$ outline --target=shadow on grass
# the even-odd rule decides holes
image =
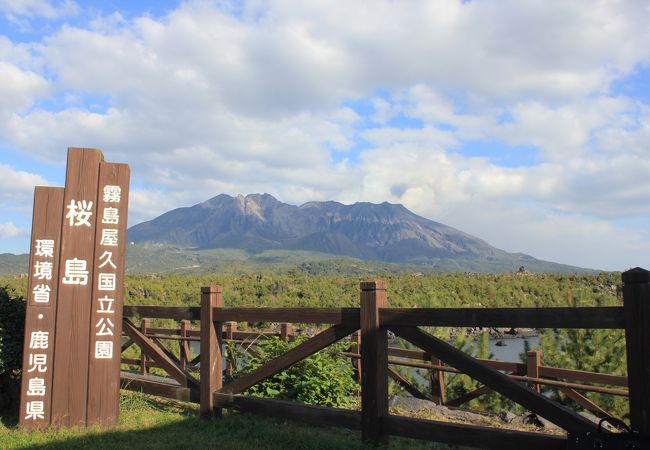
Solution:
[[[18,424],[18,417],[14,414],[3,412],[4,413],[0,413],[0,423],[6,427],[9,428],[16,428]]]
[[[175,416],[167,423],[142,429],[116,430],[105,431],[96,429],[86,431],[69,430],[28,435],[8,448],[35,449],[123,449],[127,448],[142,449],[227,448],[235,450],[242,449],[343,449],[365,448],[358,442],[359,436],[351,433],[347,436],[336,429],[334,434],[326,429],[315,429],[283,423],[275,420],[234,413],[226,416],[220,420],[207,421],[197,416]]]
[[[41,435],[21,435],[25,438],[6,448],[54,450],[55,449],[123,449],[127,448],[140,449],[217,449],[226,448],[230,450],[279,449],[303,449],[307,450],[330,449],[360,450],[374,448],[365,446],[360,441],[360,433],[342,429],[324,428],[309,426],[247,414],[233,412],[226,415],[221,419],[209,421],[196,416],[171,416],[168,423],[157,425],[147,428],[123,430],[69,430],[56,433],[48,432]],[[428,443],[412,441],[392,440],[390,449],[446,449],[450,447]]]

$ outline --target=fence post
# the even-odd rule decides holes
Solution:
[[[189,320],[181,320],[180,325],[180,334],[182,339],[179,342],[181,368],[186,369],[189,361],[189,357],[190,353],[189,348],[189,342],[184,339],[188,337],[188,332],[190,323]]]
[[[201,313],[200,318],[201,322],[200,341],[200,412],[203,417],[221,417],[221,408],[214,409],[213,392],[222,387],[223,367],[221,346],[222,340],[222,328],[221,323],[214,323],[214,307],[222,307],[222,286],[212,285],[201,288]]]
[[[379,318],[379,308],[387,307],[386,283],[380,280],[360,282],[360,325],[362,346],[361,348],[362,384],[362,440],[376,445],[388,443],[388,436],[384,431],[382,425],[382,418],[388,414],[388,373],[387,334],[386,330],[381,328]]]
[[[290,323],[282,323],[281,326],[281,339],[284,341],[289,341],[290,338],[293,334],[293,325]]]
[[[439,405],[444,405],[446,401],[445,384],[444,375],[444,371],[435,369],[432,369],[430,378],[431,388],[431,393],[433,402]],[[434,365],[442,365],[442,361],[433,355],[431,358],[431,363]]]
[[[233,340],[234,338],[234,332],[237,331],[237,322],[226,322],[225,330],[226,334],[226,339],[229,343],[229,349],[234,348],[235,344]],[[233,368],[232,359],[234,355],[229,355],[226,361],[226,376],[232,379],[233,373]]]
[[[351,346],[351,352],[356,354],[360,354],[361,350],[361,335],[360,330],[356,330],[351,336],[352,345]],[[361,375],[362,377],[361,368],[361,358],[352,358],[352,364],[354,368],[355,374],[356,379],[359,384],[361,384]]]
[[[629,397],[630,420],[632,429],[642,434],[650,434],[650,272],[638,267],[622,273],[625,325]]]
[[[527,352],[527,376],[534,378],[539,378],[539,367],[541,364],[541,353],[537,350],[531,350]],[[537,392],[541,392],[541,388],[540,384],[536,383],[531,383],[531,387]]]
[[[147,356],[141,348],[140,367],[140,371],[142,375],[147,375],[148,373],[147,360]],[[150,323],[150,319],[141,319],[141,331],[143,335],[147,334]]]

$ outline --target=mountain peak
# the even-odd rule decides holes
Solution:
[[[416,215],[400,204],[359,202],[349,205],[333,201],[318,202],[314,201],[295,206],[283,203],[271,195],[257,193],[232,197],[223,193],[195,206],[170,211],[148,222],[141,223],[129,229],[128,239],[137,243],[154,243],[195,248],[238,248],[253,252],[275,249],[314,251],[391,262],[422,263],[435,266],[440,259],[454,259],[504,265],[515,270],[521,265],[522,255],[513,255],[493,247],[484,241],[461,231]],[[526,265],[531,266],[528,258]]]

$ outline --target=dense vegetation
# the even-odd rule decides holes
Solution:
[[[387,273],[367,276],[308,275],[298,269],[280,273],[259,273],[200,275],[129,275],[126,280],[126,304],[199,306],[200,286],[219,283],[224,289],[223,294],[225,306],[311,306],[326,307],[359,306],[359,283],[362,279],[380,278],[388,282],[390,306],[399,307],[506,307],[611,306],[620,304],[617,286],[620,282],[620,275],[605,273],[596,275],[510,274],[460,274],[425,275],[418,273]],[[625,352],[622,332],[603,330],[547,330],[542,335],[540,345],[543,352],[543,364],[546,365],[625,375]],[[259,386],[257,394],[271,394],[317,403],[344,404],[351,385],[311,399],[307,393],[289,389],[281,378],[305,373],[305,369],[292,373],[286,373]],[[466,351],[481,357],[488,357],[487,334],[476,340],[461,332],[456,338],[456,345]],[[627,412],[627,399],[598,394],[586,395],[618,417],[624,417]],[[469,406],[490,410],[517,409],[513,403],[495,394],[490,394],[473,401]],[[463,375],[448,374],[448,397],[453,398],[477,387],[477,383]],[[0,280],[0,286],[13,297],[24,296],[27,280],[23,277],[5,277]],[[276,341],[268,349],[269,355],[281,350],[284,343]],[[442,338],[449,338],[449,329],[430,330]],[[172,321],[154,321],[153,326],[170,326]],[[416,384],[423,379],[410,375]],[[316,360],[317,364],[326,364],[322,358]],[[310,382],[302,380],[304,387]],[[569,400],[559,397],[570,404]]]

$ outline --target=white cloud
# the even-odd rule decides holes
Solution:
[[[648,216],[650,121],[649,106],[630,98],[609,96],[611,82],[650,60],[650,11],[640,2],[485,1],[477,2],[415,0],[406,4],[398,2],[248,2],[237,17],[221,4],[187,1],[160,19],[143,16],[130,21],[118,14],[95,18],[88,27],[65,25],[33,45],[18,45],[0,37],[0,89],[0,143],[23,150],[30,157],[54,164],[67,146],[102,147],[109,160],[130,162],[137,187],[131,194],[131,224],[178,206],[193,204],[220,193],[268,192],[290,203],[328,199],[402,202],[426,217],[445,221],[499,244],[544,257],[554,238],[559,242],[557,260],[569,261],[601,239],[612,256],[625,246],[614,236],[626,228],[619,221]],[[538,159],[528,167],[503,168],[488,158],[463,157],[463,142],[473,140],[539,148]],[[0,10],[16,17],[51,17],[74,13],[73,2],[0,2]],[[400,116],[422,120],[423,129],[397,129],[387,125]],[[358,100],[373,106],[367,117],[345,106]],[[643,248],[649,237],[631,231],[631,241]],[[2,202],[19,202],[24,196],[11,197],[0,183]],[[36,100],[55,96],[58,107],[42,107]],[[85,96],[98,97],[96,109],[83,104]],[[507,227],[498,222],[514,215]],[[372,128],[364,129],[365,120],[374,121]]]
[[[48,185],[47,181],[39,175],[30,173],[23,171],[17,171],[6,165],[0,163],[0,206],[5,207],[14,207],[18,205],[23,209],[29,206],[28,211],[31,211],[31,205],[33,201],[33,194],[35,185]]]
[[[4,13],[5,17],[11,20],[16,20],[17,17],[29,17],[27,18],[41,17],[49,19],[53,19],[73,15],[79,12],[79,7],[73,0],[64,0],[55,2],[47,0],[0,0],[0,11]]]
[[[4,223],[0,223],[0,239],[9,238],[22,237],[26,237],[30,235],[28,230],[16,227],[12,222],[6,222]]]

